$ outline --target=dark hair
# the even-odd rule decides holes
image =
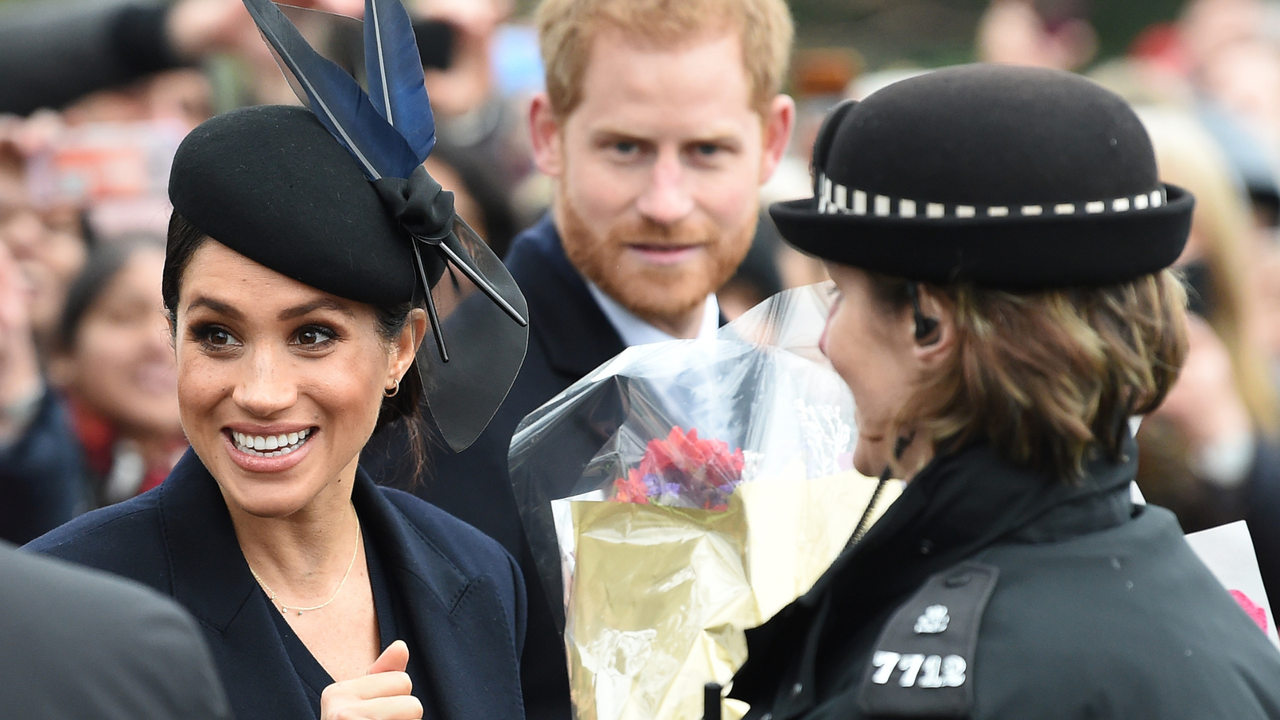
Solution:
[[[403,378],[395,396],[383,399],[374,432],[396,421],[401,421],[408,436],[408,443],[414,462],[415,478],[425,466],[425,444],[423,403],[424,389],[415,361]],[[208,240],[208,236],[174,210],[170,218],[161,290],[171,329],[176,329],[177,311],[180,288],[184,273],[196,251]],[[384,340],[392,342],[404,329],[415,303],[406,302],[392,305],[373,305],[379,331]]]
[[[82,269],[68,289],[58,329],[57,340],[61,349],[69,350],[74,347],[76,336],[85,317],[92,306],[101,296],[111,282],[139,250],[148,249],[163,251],[164,243],[157,235],[143,233],[122,236],[116,240],[93,247]]]

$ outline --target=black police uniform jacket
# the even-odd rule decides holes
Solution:
[[[839,558],[813,588],[763,626],[748,632],[749,660],[734,679],[733,695],[752,704],[748,718],[772,720],[882,717],[1255,719],[1280,717],[1280,654],[1188,547],[1172,514],[1160,508],[1132,504],[1129,488],[1137,463],[1093,461],[1083,481],[1071,485],[1006,464],[986,445],[976,445],[936,459],[920,472],[859,545]],[[1127,457],[1137,456],[1130,440]]]
[[[316,711],[277,628],[278,612],[253,578],[236,539],[229,512],[213,477],[190,450],[160,486],[132,500],[86,514],[28,544],[25,548],[124,576],[173,597],[196,618],[210,647],[236,719],[291,720],[315,717]],[[360,469],[353,490],[353,501],[369,546],[375,547],[385,580],[403,613],[397,627],[427,680],[426,718],[455,720],[523,718],[518,670],[525,623],[524,588],[518,567],[499,545],[473,528],[407,493],[378,487]]]

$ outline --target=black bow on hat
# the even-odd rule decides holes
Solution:
[[[815,198],[772,205],[770,212],[782,236],[797,248],[822,258],[892,276],[939,283],[965,281],[987,286],[1027,290],[1120,283],[1169,267],[1180,254],[1189,234],[1194,199],[1187,191],[1159,182],[1152,145],[1138,117],[1122,98],[1075,74],[1049,70],[980,64],[945,69],[895,83],[858,102],[848,101],[831,111],[817,137],[813,157]]]

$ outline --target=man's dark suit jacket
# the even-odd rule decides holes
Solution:
[[[516,238],[504,261],[528,301],[530,338],[526,359],[505,402],[480,438],[464,452],[433,451],[428,474],[415,489],[418,495],[497,539],[519,560],[529,589],[528,634],[521,668],[526,714],[531,720],[566,720],[571,716],[565,649],[531,556],[509,478],[507,449],[517,426],[525,416],[625,349],[624,343],[592,297],[582,277],[566,258],[558,233],[548,217]],[[377,482],[400,487],[414,487],[404,438],[393,431],[371,441],[361,459]]]
[[[210,654],[195,623],[176,604],[139,585],[62,562],[18,552],[6,543],[0,543],[0,686],[0,716],[34,720],[230,720],[231,713]]]
[[[26,548],[134,579],[176,599],[199,621],[217,665],[237,720],[276,720],[314,717],[315,712],[276,627],[275,610],[252,576],[238,544],[226,504],[215,482],[194,452],[188,452],[161,486],[129,501],[86,514],[29,544]],[[520,573],[510,556],[483,534],[408,494],[377,486],[360,470],[352,493],[367,543],[375,547],[390,589],[406,612],[408,623],[398,627],[411,651],[425,654],[427,716],[439,720],[518,720],[523,717],[518,672],[525,627],[524,591]]]

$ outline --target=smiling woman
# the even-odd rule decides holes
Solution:
[[[158,490],[101,513],[92,513],[30,544],[30,548],[132,577],[173,595],[205,622],[237,717],[397,717],[520,717],[517,662],[523,634],[523,588],[517,567],[497,543],[410,495],[376,487],[358,466],[360,452],[376,428],[394,420],[421,425],[423,391],[415,361],[428,327],[427,313],[413,302],[419,276],[412,272],[410,242],[351,158],[306,109],[262,106],[220,116],[196,129],[177,152],[171,189],[174,208],[160,289],[173,333],[179,415],[192,449]],[[264,213],[243,197],[234,172],[246,167],[287,214]],[[234,222],[210,216],[224,201],[240,209]],[[268,146],[242,149],[248,137]],[[343,195],[347,203],[322,202]]]
[[[133,578],[173,596],[201,621],[237,718],[523,718],[518,670],[525,624],[524,590],[518,566],[494,540],[407,493],[376,487],[357,462],[374,429],[396,420],[416,429],[427,406],[444,440],[464,446],[485,424],[509,383],[522,355],[524,299],[453,211],[452,200],[423,170],[421,152],[370,172],[368,153],[345,143],[369,140],[350,127],[339,141],[307,108],[266,106],[233,111],[202,124],[187,137],[175,156],[169,189],[173,204],[161,286],[176,358],[178,412],[191,449],[156,490],[63,526],[26,547]],[[445,259],[489,296],[440,296]],[[369,133],[393,133],[407,154],[405,130],[385,123]],[[381,14],[400,6],[380,2]]]

